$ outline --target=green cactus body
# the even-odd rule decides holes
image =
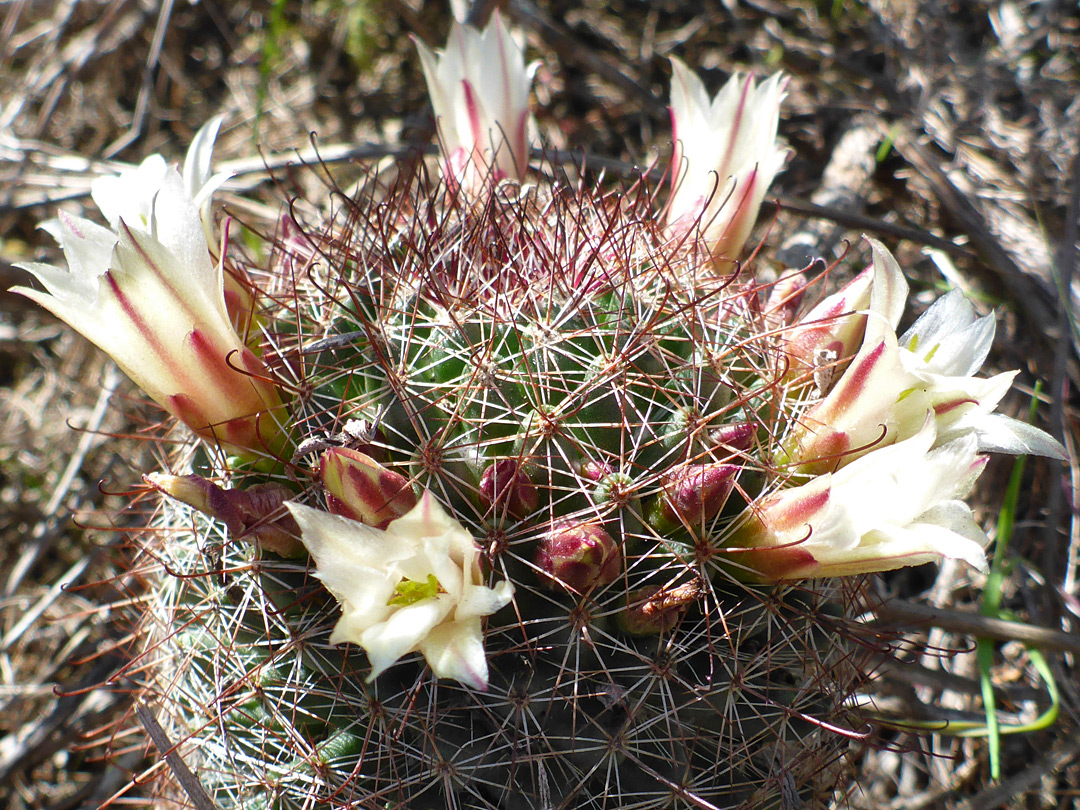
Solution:
[[[541,202],[535,192],[509,199],[503,186],[469,208],[437,195],[415,212],[400,190],[346,212],[349,223],[307,229],[319,252],[296,257],[279,248],[273,284],[293,306],[266,319],[283,325],[263,353],[282,375],[299,379],[292,430],[296,442],[362,418],[371,430],[362,451],[434,495],[480,544],[487,577],[514,583],[514,602],[486,619],[487,692],[435,677],[415,653],[368,683],[369,663],[359,647],[328,643],[339,610],[304,560],[285,560],[230,537],[213,520],[172,505],[161,514],[161,561],[150,617],[158,690],[183,753],[217,807],[542,808],[792,807],[792,790],[806,801],[830,786],[829,771],[843,737],[822,729],[845,722],[837,713],[853,679],[852,651],[825,588],[782,591],[740,584],[728,569],[722,547],[726,530],[759,485],[761,457],[716,441],[726,428],[751,423],[746,444],[768,444],[791,416],[774,390],[780,372],[754,313],[755,292],[733,279],[691,282],[704,253],[695,244],[668,246],[653,224],[648,201],[559,191]],[[624,569],[585,591],[553,587],[534,562],[539,539],[574,521],[596,525],[617,541]],[[707,516],[658,524],[653,515],[673,471],[692,465],[738,465],[734,488]],[[297,457],[284,475],[312,506],[321,503],[313,458]]]

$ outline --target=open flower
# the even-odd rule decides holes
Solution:
[[[861,457],[835,473],[822,475],[801,486],[774,492],[750,506],[729,544],[733,561],[769,581],[848,575],[888,570],[948,558],[962,559],[980,570],[987,570],[983,549],[988,539],[973,519],[970,508],[960,500],[968,493],[985,465],[986,458],[977,455],[977,439],[971,434],[932,449],[937,437],[934,419],[930,418],[914,437]]]
[[[1010,417],[992,412],[1010,387],[1018,371],[1005,372],[986,379],[973,377],[987,357],[995,336],[996,322],[993,313],[978,318],[971,304],[959,290],[953,290],[936,301],[899,339],[901,361],[906,371],[916,377],[928,393],[935,413],[940,441],[971,433],[977,437],[980,451],[1038,455],[1065,460],[1066,453],[1062,445],[1042,430]]]
[[[484,586],[478,546],[466,530],[446,512],[430,494],[425,492],[416,507],[381,530],[345,518],[293,503],[286,504],[301,528],[302,540],[316,562],[316,574],[341,604],[342,614],[331,636],[331,643],[355,642],[365,650],[372,665],[369,682],[409,652],[421,651],[436,677],[451,678],[477,689],[487,688],[488,670],[483,643],[482,617],[492,614],[510,601],[514,587],[504,580],[491,587]]]
[[[131,228],[153,233],[154,225],[155,199],[175,169],[169,166],[161,155],[155,154],[146,158],[139,166],[126,169],[115,175],[96,178],[91,185],[91,196],[113,230],[118,230],[121,219]],[[218,115],[206,123],[196,134],[188,150],[181,174],[185,195],[199,211],[208,243],[214,245],[213,224],[210,214],[212,194],[231,176],[225,173],[213,174],[211,164],[214,143],[223,119]]]
[[[766,191],[786,159],[789,151],[776,145],[780,102],[784,96],[781,74],[774,75],[758,86],[752,76],[734,75],[711,102],[701,80],[680,61],[672,57],[672,77],[670,101],[675,147],[673,158],[673,185],[666,218],[669,229],[677,236],[698,227],[709,246],[714,262],[728,264],[737,260],[755,222]]]
[[[939,444],[970,434],[976,438],[979,451],[1025,452],[1064,458],[1064,449],[1047,434],[1026,424],[991,413],[1007,391],[1015,373],[1006,373],[987,379],[973,377],[985,358],[994,334],[992,315],[977,320],[971,307],[958,292],[938,300],[900,340],[895,333],[909,288],[894,258],[879,242],[868,238],[873,254],[874,277],[861,348],[825,397],[802,414],[784,444],[778,461],[794,464],[800,472],[819,473],[837,469],[874,450],[918,434],[928,415],[935,418]]]
[[[448,179],[470,191],[480,190],[489,179],[524,178],[529,158],[529,91],[537,63],[526,67],[522,48],[511,37],[497,11],[484,32],[453,22],[446,49],[436,54],[420,41],[416,41],[444,152],[444,172]]]
[[[201,436],[234,449],[278,452],[286,441],[277,421],[282,400],[263,363],[239,338],[225,308],[222,267],[211,260],[200,208],[177,169],[167,167],[162,177],[147,181],[154,193],[138,197],[138,179],[132,175],[122,185],[133,190],[127,199],[115,188],[98,186],[103,213],[116,223],[117,233],[83,218],[64,215],[44,226],[59,241],[68,263],[67,270],[41,263],[22,265],[45,287],[45,291],[19,287],[13,289],[38,303],[104,350],[144,392]],[[156,162],[147,162],[147,176],[156,172]],[[198,148],[205,151],[203,140],[196,138]]]

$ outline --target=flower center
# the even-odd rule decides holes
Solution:
[[[441,591],[435,574],[429,574],[425,583],[404,578],[396,587],[394,593],[387,602],[387,606],[406,606],[414,604],[424,599],[431,598]]]

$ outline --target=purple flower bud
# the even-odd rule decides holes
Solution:
[[[737,465],[712,463],[708,464],[689,464],[673,470],[666,475],[662,484],[663,488],[657,507],[652,510],[650,521],[656,529],[662,532],[668,531],[680,525],[695,526],[712,519],[723,508],[734,485],[734,476],[740,469]]]
[[[296,495],[288,487],[275,483],[258,484],[245,490],[226,489],[197,475],[178,476],[166,474],[153,473],[142,477],[150,486],[166,495],[224,523],[233,537],[246,539],[265,549],[286,557],[300,556],[304,550],[299,538],[299,527],[282,504]]]
[[[561,587],[580,593],[608,584],[618,579],[622,572],[622,555],[618,543],[596,523],[566,522],[555,526],[551,533],[541,539],[536,551],[535,560],[543,584],[553,589]]]
[[[516,519],[523,519],[536,510],[539,502],[539,494],[537,489],[516,459],[501,459],[488,466],[482,473],[479,488],[480,501],[488,510],[496,506]]]
[[[757,425],[750,422],[736,422],[712,430],[709,435],[711,442],[718,447],[735,451],[744,451],[750,449],[757,432]]]

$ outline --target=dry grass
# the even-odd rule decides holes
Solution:
[[[830,258],[862,230],[890,241],[918,290],[957,284],[1002,315],[992,366],[1023,369],[1010,409],[1020,412],[1036,379],[1048,383],[1040,420],[1076,448],[1077,330],[1059,314],[1080,311],[1080,281],[1071,275],[1077,243],[1080,18],[1070,2],[773,2],[550,2],[541,11],[524,0],[511,0],[506,10],[527,33],[531,54],[543,59],[536,95],[539,126],[551,147],[640,166],[667,160],[670,134],[663,110],[669,53],[710,72],[713,87],[733,68],[782,69],[792,75],[782,130],[796,155],[773,189],[783,200],[758,261],[766,273],[775,254],[800,261],[799,238]],[[87,205],[90,176],[157,151],[177,159],[196,128],[214,113],[229,116],[216,156],[241,168],[233,188],[276,207],[275,189],[262,170],[264,157],[309,146],[312,131],[324,156],[364,143],[398,144],[425,130],[423,84],[408,33],[440,44],[449,16],[417,0],[313,0],[301,3],[138,3],[121,0],[0,3],[0,288],[26,280],[10,263],[56,255],[34,226],[61,206],[78,212]],[[0,804],[14,808],[95,807],[123,789],[132,774],[158,760],[139,738],[110,739],[110,728],[132,724],[124,689],[101,687],[122,659],[125,627],[111,604],[125,591],[121,528],[139,520],[114,493],[130,487],[154,464],[155,449],[131,436],[157,416],[98,352],[19,298],[0,292],[0,501]],[[1005,738],[1002,782],[991,783],[984,741],[880,732],[889,748],[854,752],[850,792],[837,806],[913,808],[1080,807],[1080,746],[1076,741],[1080,700],[1074,651],[1047,651],[1063,699],[1062,716],[1046,731]],[[1075,633],[1080,617],[1075,452],[1070,467],[1030,462],[1010,551],[1022,561],[1006,584],[1006,605],[1028,623]],[[908,624],[905,666],[883,665],[880,693],[908,712],[922,703],[978,712],[972,636],[964,631]],[[979,589],[946,566],[939,576],[922,569],[880,581],[881,592],[950,610],[973,610]],[[1022,645],[1001,645],[994,678],[1019,706],[1031,706],[1038,679]],[[999,460],[984,481],[982,515],[992,529],[1009,465]],[[822,219],[805,216],[810,202],[825,206]],[[343,184],[353,167],[335,162]],[[932,257],[922,250],[929,243],[946,249]],[[306,181],[316,202],[319,184]]]

